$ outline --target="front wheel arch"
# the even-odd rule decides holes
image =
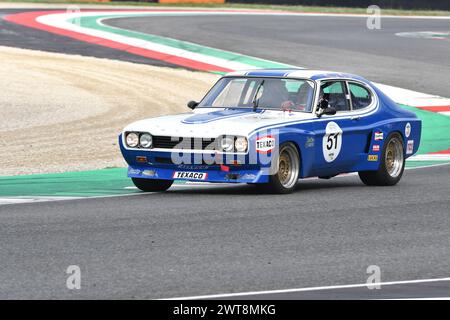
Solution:
[[[303,168],[302,150],[301,149],[296,141],[289,139],[290,140],[286,140],[279,144],[279,148],[280,147],[284,144],[290,143],[291,144],[295,147],[298,153],[300,166],[299,174],[299,178],[303,176],[302,172]],[[281,148],[277,149],[280,150],[280,149]]]
[[[290,193],[294,191],[300,176],[302,166],[301,162],[301,158],[298,146],[295,142],[289,141],[285,141],[280,144],[278,153],[273,157],[269,174],[269,183],[255,184],[260,190],[267,193],[284,194]],[[289,165],[283,167],[290,169],[285,171],[286,175],[280,175],[278,165],[279,167],[282,163]],[[284,150],[287,153],[284,155]],[[284,177],[287,181],[283,180]],[[288,162],[287,159],[291,159]]]

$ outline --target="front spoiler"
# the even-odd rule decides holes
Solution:
[[[206,166],[181,166],[174,165],[169,167],[165,166],[163,167],[147,165],[143,166],[129,166],[127,175],[131,178],[156,179],[167,180],[196,181],[218,183],[268,183],[268,168],[248,169],[244,169],[237,167],[228,167],[227,171],[219,169],[221,167],[213,166],[210,167]],[[174,179],[175,172],[181,172],[204,173],[203,178],[201,179],[192,179],[188,178],[178,179]]]

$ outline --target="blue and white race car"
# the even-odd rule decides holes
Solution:
[[[272,70],[235,71],[222,77],[199,103],[192,101],[188,103],[191,112],[142,120],[128,125],[119,136],[120,149],[129,166],[128,175],[138,188],[144,191],[165,191],[177,180],[255,184],[260,190],[276,193],[288,193],[293,191],[299,179],[309,177],[330,178],[342,173],[358,172],[361,179],[366,185],[395,185],[401,179],[405,165],[405,159],[418,151],[421,134],[421,122],[415,114],[401,108],[369,81],[356,75],[323,71],[292,69]]]

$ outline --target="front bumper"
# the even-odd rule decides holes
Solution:
[[[203,182],[226,183],[264,183],[268,182],[269,167],[259,164],[249,164],[248,156],[237,158],[221,158],[219,163],[223,163],[222,165],[217,163],[207,164],[198,159],[199,154],[189,154],[188,150],[186,153],[190,161],[186,164],[176,164],[172,162],[172,151],[131,150],[124,148],[122,141],[119,135],[119,144],[124,158],[129,165],[128,172],[128,177],[133,178],[170,180],[200,181]],[[239,164],[234,162],[236,159],[240,159]],[[214,157],[214,154],[209,154],[209,158]]]
[[[128,167],[128,177],[133,178],[155,179],[170,180],[177,180],[194,181],[220,183],[263,183],[268,182],[267,170],[263,169],[243,169],[230,166],[226,166],[227,169],[225,170],[219,166],[176,165],[163,167],[150,165],[138,166],[134,165]],[[177,178],[180,172],[181,174],[187,177]]]

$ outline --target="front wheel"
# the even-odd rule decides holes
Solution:
[[[166,180],[152,179],[132,178],[132,180],[135,186],[141,190],[147,192],[160,192],[165,191],[170,188],[173,183],[173,180]]]
[[[372,186],[391,186],[397,184],[400,180],[404,172],[405,162],[403,142],[401,135],[397,133],[389,135],[384,147],[379,168],[377,171],[367,171],[359,172],[359,176],[364,184]]]
[[[257,185],[263,192],[285,194],[293,192],[299,179],[300,165],[300,157],[297,148],[291,143],[285,143],[280,146],[279,155],[274,159],[277,170],[275,174],[269,176],[269,182],[264,184],[259,184]]]

